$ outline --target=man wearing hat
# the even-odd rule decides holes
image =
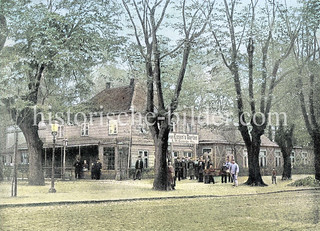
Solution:
[[[101,175],[102,163],[101,164],[99,157],[96,162],[96,180],[100,180]]]
[[[93,179],[100,180],[101,174],[102,165],[99,158],[97,158],[97,159],[93,164],[92,162],[91,173],[91,179]]]
[[[189,171],[190,180],[193,180],[194,179],[195,171],[195,164],[192,158],[188,161],[188,173]]]
[[[137,177],[140,181],[141,179],[141,178],[143,167],[143,162],[140,155],[139,155],[135,165],[135,174],[134,179],[135,181]]]
[[[181,179],[181,175],[182,177],[181,172],[181,162],[179,157],[175,158],[174,164],[175,172],[175,178],[178,178],[178,181],[182,180]]]
[[[187,163],[184,156],[182,158],[181,165],[181,169],[182,179],[186,179],[187,175]]]

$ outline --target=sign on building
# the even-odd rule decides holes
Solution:
[[[170,133],[168,142],[170,143],[177,144],[197,144],[199,143],[199,139],[198,135],[194,134],[190,134],[174,133]]]

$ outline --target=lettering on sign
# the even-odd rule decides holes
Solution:
[[[183,144],[198,144],[198,135],[192,134],[188,134],[174,133],[170,133],[168,142],[170,143]]]

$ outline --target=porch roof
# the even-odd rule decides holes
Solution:
[[[68,147],[88,146],[92,146],[102,144],[120,144],[124,142],[128,142],[130,140],[127,138],[118,137],[116,138],[99,138],[83,136],[84,137],[73,137],[69,139],[68,140]],[[63,147],[64,143],[63,139],[57,139],[56,142],[56,147]],[[53,142],[49,142],[51,143],[45,143],[43,146],[43,148],[52,148],[53,144]]]

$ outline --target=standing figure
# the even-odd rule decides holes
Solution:
[[[134,180],[136,180],[138,178],[140,181],[141,179],[143,167],[143,162],[140,155],[139,157],[138,155],[138,160],[136,161],[135,168],[135,173]]]
[[[74,162],[75,172],[75,178],[77,179],[81,179],[82,165],[82,164],[79,158],[78,157],[75,163]]]
[[[198,163],[198,171],[199,175],[198,182],[203,182],[203,178],[205,166],[204,161],[203,163],[202,159],[201,157]]]
[[[204,174],[205,172],[204,177],[204,182],[207,183],[209,182],[209,178],[208,171],[207,171],[210,167],[211,163],[212,165],[210,158],[210,157],[208,154],[205,158],[205,169]]]
[[[209,184],[210,184],[212,181],[214,185],[215,183],[214,178],[215,170],[216,169],[214,169],[212,164],[210,164],[209,168],[205,171],[207,171],[208,178],[208,182],[205,182]]]
[[[226,164],[227,167],[228,165],[228,169],[226,170],[228,179],[228,183],[229,182],[233,183],[233,180],[231,176],[231,171],[230,173],[232,163],[229,161],[229,157],[228,157],[225,164]]]
[[[100,180],[101,174],[102,165],[99,158],[98,158],[95,164],[95,170],[96,180]]]
[[[234,159],[233,158],[231,167],[230,171],[232,176],[232,178],[234,182],[234,186],[236,186],[237,188],[238,184],[238,179],[239,167],[237,163],[236,163]]]
[[[198,180],[199,176],[198,161],[199,163],[198,157],[194,162],[194,167],[195,179]]]
[[[178,178],[179,182],[181,179],[181,170],[180,161],[179,157],[177,158],[176,158],[174,163],[175,173],[175,178]]]
[[[82,173],[82,178],[86,178],[85,175],[87,174],[84,174],[88,171],[89,167],[89,166],[86,160],[84,160],[82,166],[82,171],[81,175]]]
[[[209,169],[211,164],[212,164],[212,162],[209,155],[206,157],[206,164],[205,169]]]
[[[226,163],[224,163],[221,169],[221,182],[223,183],[227,183],[227,177],[228,173],[227,172],[229,169],[229,165]]]
[[[175,170],[171,163],[171,161],[168,161],[168,185],[171,190],[175,190]]]
[[[190,180],[193,180],[194,179],[195,171],[195,162],[194,164],[193,159],[190,159],[188,163],[188,173],[189,171]]]
[[[272,184],[277,184],[276,179],[277,173],[275,169],[273,167],[272,174]]]
[[[88,171],[89,167],[88,163],[85,159],[83,162],[83,166],[81,167],[83,167],[83,171],[86,172]]]
[[[96,172],[97,172],[96,168],[97,168],[96,162],[93,162],[91,166],[91,179],[96,179],[97,177]]]
[[[182,179],[186,179],[187,175],[187,162],[186,162],[184,157],[182,157],[181,166],[182,175]]]

